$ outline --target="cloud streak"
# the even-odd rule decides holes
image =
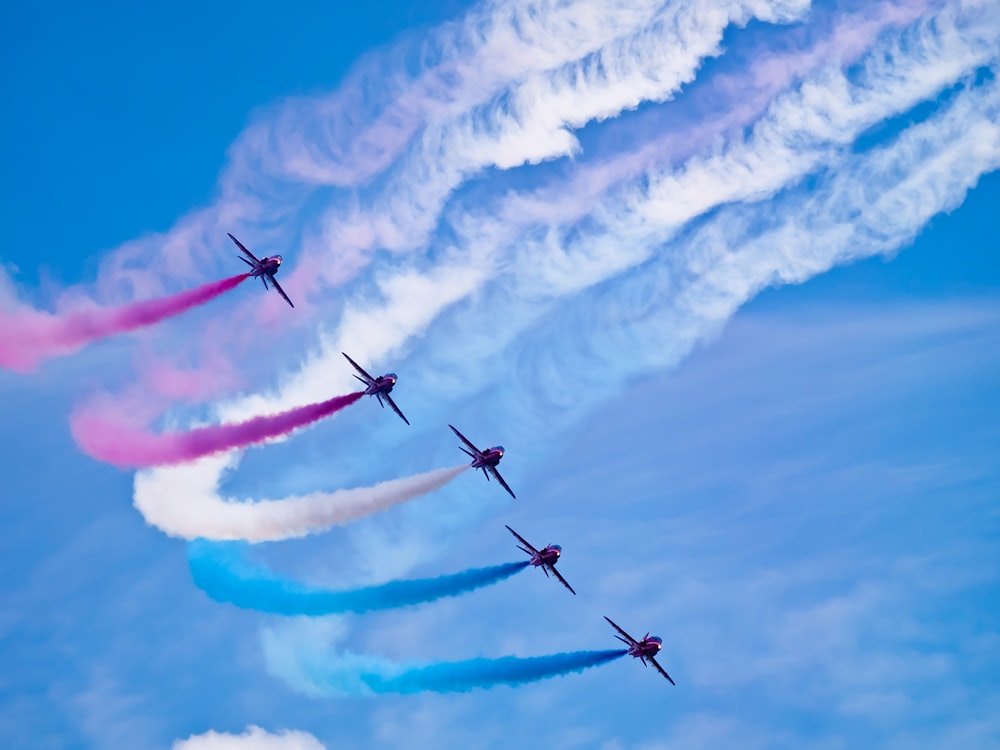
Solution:
[[[311,616],[365,612],[399,608],[456,596],[500,582],[523,570],[530,564],[526,561],[490,566],[432,578],[396,581],[349,590],[335,590],[304,584],[279,575],[262,564],[253,564],[246,558],[244,545],[194,540],[188,544],[187,552],[189,565],[195,584],[214,600],[253,610],[288,616],[300,615]]]
[[[155,434],[124,422],[95,407],[77,409],[70,417],[70,428],[78,446],[90,456],[120,467],[146,467],[182,463],[238,448],[243,448],[285,435],[332,415],[359,400],[365,393],[357,392],[302,406],[279,414],[258,417],[241,422],[197,428],[189,431]]]

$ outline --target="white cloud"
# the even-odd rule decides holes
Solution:
[[[211,730],[201,735],[193,735],[183,740],[176,740],[172,746],[173,750],[326,750],[326,746],[314,736],[306,732],[295,730],[285,730],[273,734],[259,727],[251,725],[241,734],[233,734]]]

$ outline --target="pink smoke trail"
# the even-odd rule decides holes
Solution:
[[[326,417],[357,401],[365,393],[356,392],[350,394],[292,409],[278,414],[257,417],[242,422],[199,428],[186,432],[155,434],[94,409],[77,410],[70,417],[71,432],[80,448],[92,457],[120,467],[142,467],[181,463],[231,449],[244,447],[285,434]]]
[[[0,366],[19,372],[31,372],[43,360],[77,351],[93,341],[154,324],[208,302],[234,288],[250,275],[241,274],[162,298],[134,303],[118,308],[83,311],[62,316],[30,311],[11,313],[0,312]]]

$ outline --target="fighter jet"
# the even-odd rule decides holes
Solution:
[[[662,648],[662,639],[656,636],[651,636],[647,633],[641,640],[636,640],[605,615],[605,618],[618,633],[615,637],[628,646],[628,654],[634,658],[639,658],[645,666],[651,664],[674,686],[674,681],[657,662],[655,657]]]
[[[383,399],[400,418],[408,425],[410,424],[401,411],[389,395],[398,380],[396,373],[388,373],[374,378],[345,353],[341,352],[348,361],[361,375],[353,375],[366,386],[365,394],[376,397],[380,404],[384,409]]]
[[[282,255],[268,256],[258,260],[237,238],[230,233],[226,233],[246,257],[236,256],[251,268],[250,275],[260,278],[267,290],[269,281],[288,304],[294,308],[293,303],[275,279],[275,275],[280,268],[282,261]]]
[[[494,446],[482,452],[453,426],[448,425],[456,435],[471,451],[460,446],[460,449],[473,459],[470,465],[474,468],[482,469],[488,481],[490,473],[512,497],[516,499],[515,495],[499,473],[496,467],[504,454],[504,446]]]
[[[509,526],[504,526],[519,542],[518,548],[531,557],[530,565],[541,568],[547,577],[550,573],[556,577],[559,582],[575,595],[575,591],[554,567],[560,558],[562,549],[559,545],[548,545],[540,550],[535,548]]]

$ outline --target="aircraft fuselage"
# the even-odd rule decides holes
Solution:
[[[274,276],[280,268],[282,261],[282,257],[278,255],[271,257],[265,257],[260,260],[259,264],[250,272],[252,276],[257,277],[265,275],[270,276]]]
[[[393,372],[389,374],[378,376],[366,387],[365,394],[372,396],[380,394],[388,395],[393,389],[397,381],[397,377]]]
[[[558,561],[561,554],[561,547],[558,545],[549,545],[541,549],[537,554],[533,554],[531,558],[531,565],[537,567],[549,565],[554,565]]]
[[[504,454],[504,450],[502,446],[494,446],[482,452],[482,454],[474,457],[470,465],[475,468],[496,467],[500,461]]]
[[[638,658],[655,657],[662,648],[662,640],[655,636],[650,637],[648,635],[636,644],[629,646],[628,652],[631,657]]]

